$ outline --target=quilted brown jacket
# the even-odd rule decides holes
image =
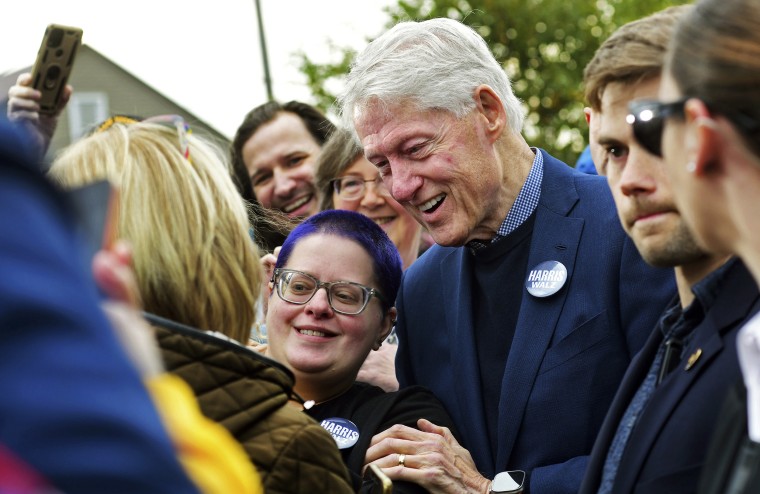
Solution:
[[[280,364],[234,342],[146,313],[146,318],[154,325],[167,369],[185,380],[195,392],[201,409],[206,416],[226,427],[241,444],[260,473],[265,492],[271,494],[353,493],[346,468],[334,440],[318,423],[305,414],[287,405],[294,382],[293,374]]]

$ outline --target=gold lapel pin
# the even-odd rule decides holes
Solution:
[[[699,359],[701,356],[702,352],[701,348],[698,348],[695,352],[690,355],[687,361],[685,368],[686,371],[690,370],[695,364]]]

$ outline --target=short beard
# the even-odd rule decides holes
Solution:
[[[709,253],[699,246],[688,228],[682,222],[664,247],[658,250],[652,250],[640,251],[643,259],[649,264],[655,267],[674,267],[689,264],[709,256]]]

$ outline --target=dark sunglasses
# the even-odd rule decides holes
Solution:
[[[683,117],[684,113],[684,106],[688,98],[684,98],[673,102],[667,103],[651,100],[639,100],[629,103],[629,114],[626,119],[628,123],[632,125],[633,134],[637,142],[650,153],[662,158],[662,135],[665,119],[672,116]]]
[[[640,100],[629,103],[629,114],[626,119],[628,123],[632,125],[633,134],[637,142],[649,152],[655,156],[662,157],[662,135],[665,119],[672,116],[683,118],[685,102],[691,97],[685,97],[674,102],[666,103],[653,100]],[[707,104],[709,111],[724,115],[745,136],[750,147],[760,152],[756,136],[760,130],[760,120],[750,113],[751,109],[724,111],[717,112],[712,105]]]

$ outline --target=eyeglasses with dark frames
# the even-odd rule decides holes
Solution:
[[[384,302],[383,296],[378,290],[353,282],[345,281],[323,282],[308,274],[296,270],[277,268],[274,272],[272,280],[278,295],[284,301],[298,305],[303,305],[309,302],[320,288],[325,288],[328,296],[328,303],[335,312],[347,315],[357,315],[364,311],[373,296]]]
[[[347,201],[360,199],[364,197],[367,191],[367,184],[372,183],[375,188],[375,192],[380,195],[390,197],[390,193],[384,184],[379,174],[375,178],[370,180],[366,180],[362,177],[357,175],[347,175],[336,178],[330,181],[332,185],[333,189],[340,198]]]

